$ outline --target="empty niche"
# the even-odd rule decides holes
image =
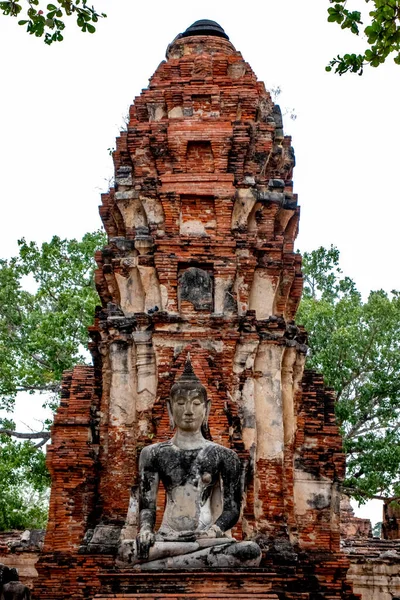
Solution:
[[[186,161],[187,172],[194,172],[199,173],[208,172],[214,172],[214,158],[211,143],[210,141],[189,141],[187,146]]]
[[[180,235],[209,235],[215,232],[216,227],[215,208],[214,197],[210,196],[182,195],[181,200],[180,227]]]
[[[277,285],[277,278],[270,275],[266,268],[257,268],[254,273],[253,281],[250,292],[249,301],[249,310],[256,310],[256,319],[266,319],[275,313],[274,308],[274,304]]]
[[[209,311],[213,311],[213,273],[212,266],[208,265],[188,265],[180,264],[178,267],[178,294],[179,310],[183,312],[190,312],[194,310],[199,311],[205,310]]]

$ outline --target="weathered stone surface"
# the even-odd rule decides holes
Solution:
[[[91,331],[94,367],[78,367],[64,378],[61,404],[53,429],[48,461],[53,480],[48,531],[38,568],[41,577],[35,594],[43,600],[88,599],[110,595],[163,598],[177,591],[178,597],[199,597],[204,585],[216,597],[255,597],[285,600],[354,600],[347,578],[348,559],[340,552],[338,483],[344,474],[344,457],[334,415],[334,396],[325,390],[321,376],[303,372],[307,335],[293,323],[302,290],[301,257],[293,251],[300,214],[292,182],[294,155],[290,138],[283,135],[281,113],[239,52],[223,37],[208,34],[176,38],[146,88],[132,105],[127,131],[121,133],[114,155],[116,186],[103,196],[100,212],[110,242],[97,256],[96,282],[102,303]],[[260,568],[240,573],[236,562],[224,575],[202,563],[202,578],[152,570],[151,575],[117,565],[116,542],[103,545],[109,553],[91,552],[91,539],[106,527],[121,528],[121,542],[135,539],[139,529],[139,459],[150,452],[149,447],[167,443],[171,436],[167,404],[171,387],[181,374],[189,351],[194,369],[212,403],[205,438],[237,456],[241,466],[241,512],[232,533],[239,543],[227,546],[232,553],[252,539],[263,549]],[[160,488],[156,503],[156,532],[164,519],[165,493]]]
[[[31,588],[38,575],[35,565],[38,559],[43,546],[44,534],[44,530],[28,530],[24,531],[0,532],[0,561],[6,568],[15,568],[18,572],[21,582]]]
[[[31,595],[29,587],[19,581],[19,575],[16,568],[10,568],[0,563],[0,596],[2,600],[31,600]]]
[[[202,269],[193,267],[190,267],[182,272],[179,279],[179,287],[180,301],[187,301],[191,303],[196,310],[207,310],[211,311],[213,307],[213,291],[212,280],[209,273]]]
[[[140,565],[141,570],[183,570],[244,567],[258,567],[261,559],[261,549],[253,542],[228,542],[225,544],[214,545],[209,548],[196,551],[175,556],[169,556],[163,559],[156,560],[147,562]]]
[[[81,547],[80,552],[91,554],[111,554],[116,553],[116,549],[119,543],[121,532],[121,526],[109,525],[97,525],[95,529],[87,531]]]
[[[383,540],[376,538],[351,537],[343,540],[343,549],[350,561],[350,566],[347,577],[353,584],[354,591],[362,596],[362,600],[395,600],[396,596],[400,596],[400,540]]]
[[[2,595],[3,600],[31,600],[31,596],[30,589],[24,584],[19,581],[11,581],[3,586]]]

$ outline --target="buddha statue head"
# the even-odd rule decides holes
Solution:
[[[167,403],[168,411],[172,428],[176,427],[183,431],[196,433],[202,429],[206,431],[210,407],[210,401],[208,400],[206,390],[194,372],[189,355],[188,355],[182,375],[173,385],[170,392],[170,398]]]

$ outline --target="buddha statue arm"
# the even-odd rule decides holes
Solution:
[[[149,555],[149,551],[155,540],[154,529],[156,517],[156,507],[157,495],[159,484],[159,475],[153,464],[154,460],[154,447],[144,447],[141,453],[139,463],[140,480],[139,499],[139,533],[137,539],[137,549],[139,558],[147,559]]]
[[[223,487],[223,511],[214,524],[223,532],[232,528],[237,522],[240,516],[241,494],[241,466],[240,461],[235,452],[228,450],[227,454],[224,458],[224,464],[221,470],[221,475]]]

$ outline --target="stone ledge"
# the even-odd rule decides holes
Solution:
[[[121,600],[129,600],[133,599],[140,600],[162,600],[166,599],[171,600],[177,600],[181,598],[188,598],[194,600],[203,598],[206,599],[228,599],[232,598],[232,593],[226,594],[219,594],[215,595],[205,592],[207,593],[184,594],[126,594],[113,594],[109,595],[95,596],[93,600],[106,600],[114,598]],[[279,597],[275,594],[256,594],[251,593],[249,594],[234,595],[237,600],[279,600]]]
[[[238,600],[250,598],[254,600],[278,600],[278,596],[270,590],[276,580],[276,573],[269,572],[259,569],[222,570],[208,571],[201,570],[183,571],[160,571],[144,572],[120,571],[119,573],[107,571],[99,572],[99,578],[102,582],[103,593],[95,596],[96,600],[111,598],[127,599],[132,598],[140,599],[151,598],[157,599],[166,598],[234,598]]]

